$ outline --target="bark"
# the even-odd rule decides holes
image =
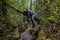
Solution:
[[[32,10],[32,0],[31,0],[30,5],[30,10]]]

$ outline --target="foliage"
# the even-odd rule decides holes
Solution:
[[[37,37],[37,40],[59,40],[60,38],[59,38],[60,37],[60,0],[34,0],[34,2],[32,6],[35,6],[31,9],[34,11],[38,14],[36,15],[40,19],[40,23],[39,22],[37,22],[37,28],[38,26],[41,28],[41,30],[37,30],[38,31],[38,34],[37,35],[38,37]],[[4,12],[2,11],[2,5],[3,5],[3,2],[2,1],[0,1],[0,38],[1,40],[17,40],[19,38],[20,35],[26,28],[27,27],[27,19],[26,19],[26,16],[22,15],[21,13],[19,13],[15,10],[8,7],[6,7],[7,9],[6,15],[1,14]],[[31,3],[31,0],[5,0],[6,1],[6,4],[10,4],[13,5],[15,8],[20,9],[22,11],[25,10],[25,9],[30,7],[30,4],[29,3]],[[31,23],[30,23],[30,26],[31,26]],[[5,24],[7,23],[8,25]],[[34,31],[35,34],[35,31]],[[31,22],[31,21],[30,21]],[[34,35],[34,34],[33,35]]]

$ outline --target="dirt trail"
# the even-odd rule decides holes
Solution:
[[[21,38],[18,40],[34,40],[34,38],[31,34],[31,30],[33,30],[29,27],[22,33],[21,34]]]

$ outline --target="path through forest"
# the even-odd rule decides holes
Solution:
[[[21,32],[21,38],[18,40],[34,40],[34,38],[31,33],[31,29],[32,30],[29,26],[22,34]]]

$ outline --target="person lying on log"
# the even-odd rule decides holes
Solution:
[[[27,20],[28,22],[30,17],[32,22],[32,27],[36,26],[36,23],[34,17],[35,19],[36,13],[29,9],[24,10],[24,12],[25,12],[27,16]]]

